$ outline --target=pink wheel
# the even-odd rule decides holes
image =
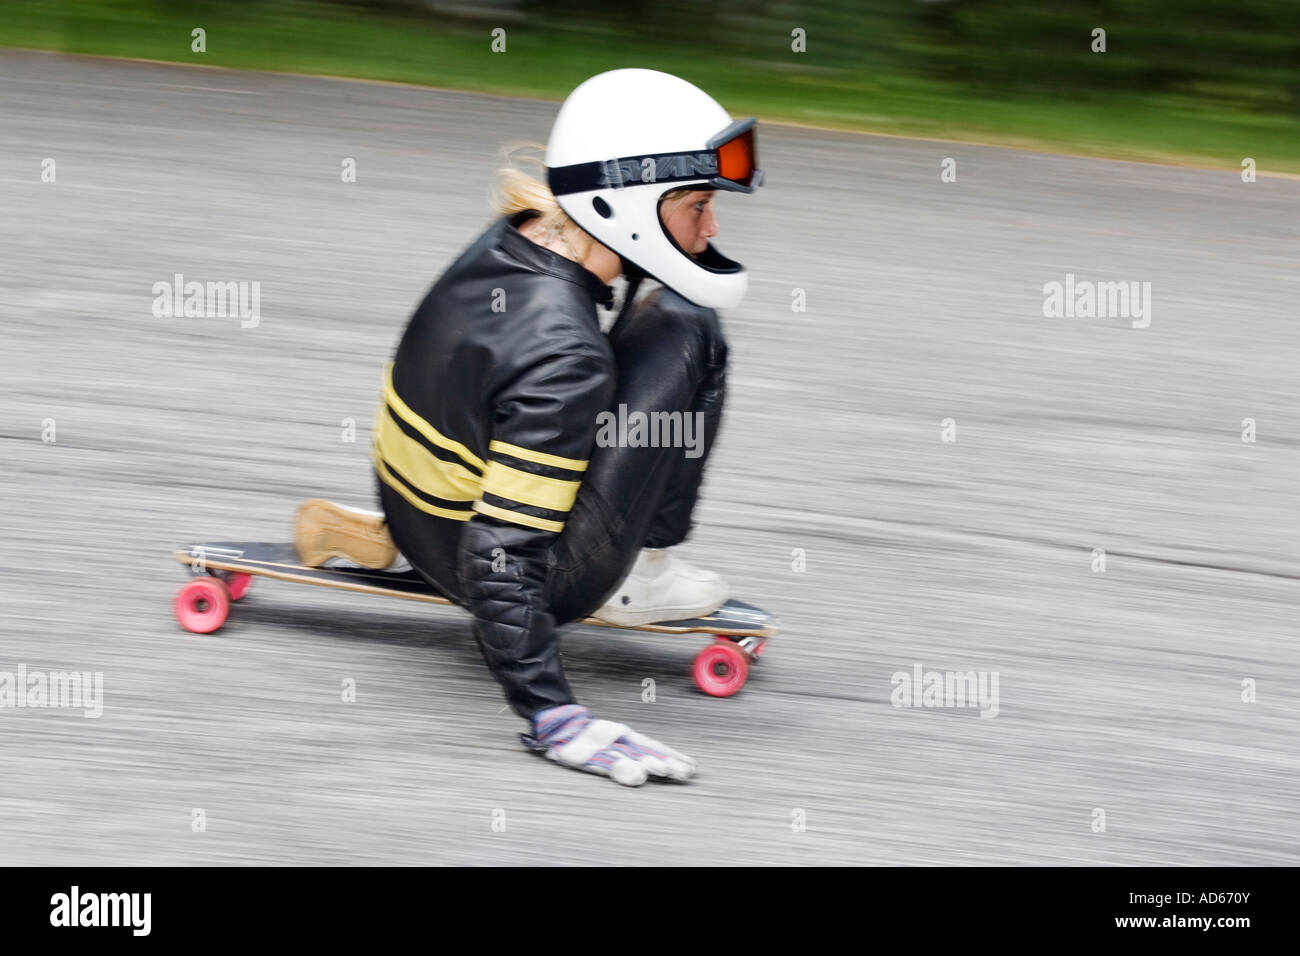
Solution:
[[[247,594],[252,585],[253,576],[245,573],[232,572],[224,579],[232,601],[239,601]]]
[[[205,576],[195,578],[183,586],[176,595],[174,609],[178,622],[187,630],[196,633],[210,633],[220,628],[227,618],[230,607],[230,592],[225,583],[218,578]]]
[[[748,657],[731,639],[719,638],[716,642],[700,652],[695,659],[693,667],[693,676],[698,687],[707,694],[717,697],[728,697],[738,692],[746,682],[748,674]]]

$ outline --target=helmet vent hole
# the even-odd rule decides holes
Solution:
[[[598,196],[592,198],[592,204],[595,211],[604,219],[610,219],[613,215],[613,211],[605,200]]]

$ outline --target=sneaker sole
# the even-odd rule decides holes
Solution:
[[[716,612],[724,606],[729,598],[720,602],[703,606],[667,609],[658,609],[633,613],[625,613],[615,610],[604,613],[594,613],[589,616],[606,623],[621,627],[635,627],[648,624],[663,623],[700,618]]]

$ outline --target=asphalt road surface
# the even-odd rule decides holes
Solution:
[[[713,700],[694,689],[688,668],[702,640],[571,628],[564,661],[581,702],[697,757],[696,781],[628,790],[531,756],[479,656],[464,612],[260,580],[218,635],[189,635],[172,618],[171,597],[187,575],[168,552],[196,540],[286,540],[296,502],[316,495],[371,506],[368,442],[381,370],[414,306],[444,267],[488,224],[487,194],[502,143],[545,140],[555,104],[331,79],[208,70],[13,52],[0,53],[0,528],[0,672],[102,672],[101,717],[73,708],[0,707],[0,846],[13,864],[725,864],[1299,864],[1300,554],[1300,181],[943,143],[764,126],[759,151],[769,182],[754,197],[722,196],[720,247],[752,270],[749,298],[724,316],[733,358],[729,406],[687,557],[726,574],[736,595],[778,613],[784,628],[738,697]],[[260,283],[259,319],[154,316],[154,283],[187,280]],[[1148,316],[1046,317],[1044,284],[1150,282]],[[900,707],[901,681],[916,670],[996,675],[996,703]]]

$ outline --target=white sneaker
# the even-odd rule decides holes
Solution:
[[[716,611],[728,600],[729,590],[723,578],[716,573],[698,569],[663,549],[643,549],[631,570],[607,603],[591,615],[598,620],[624,627],[699,617]]]

